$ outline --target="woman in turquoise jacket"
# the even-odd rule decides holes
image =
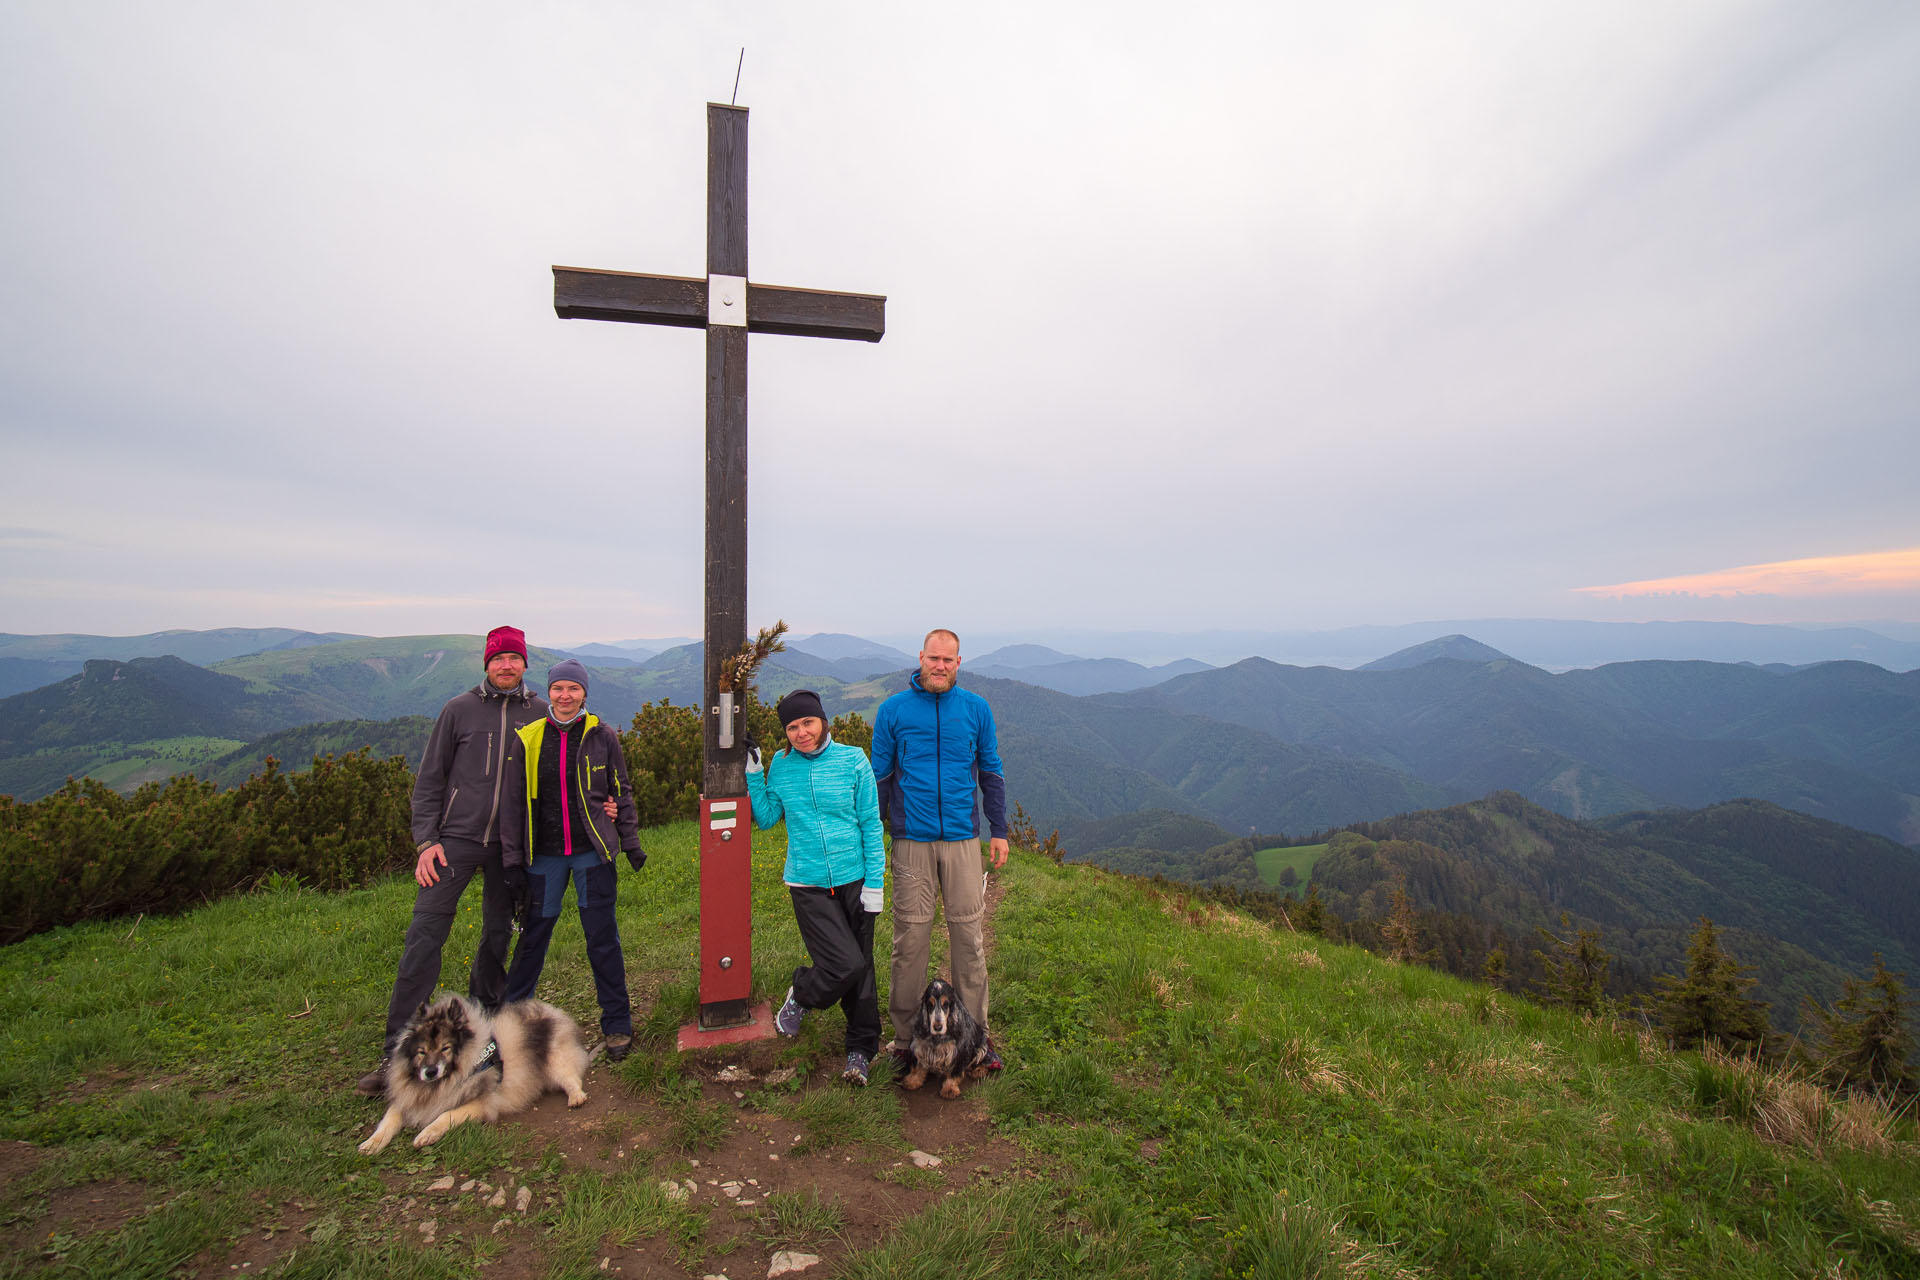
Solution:
[[[812,691],[796,690],[780,700],[776,710],[789,744],[762,767],[759,749],[749,744],[747,786],[755,825],[764,829],[786,821],[788,854],[782,879],[789,888],[799,929],[812,964],[799,967],[774,1023],[781,1035],[798,1036],[806,1011],[840,1005],[846,1017],[846,1066],[842,1077],[854,1085],[865,1085],[881,1029],[873,954],[874,921],[883,907],[885,852],[876,783],[865,753],[855,746],[832,742],[820,698]]]

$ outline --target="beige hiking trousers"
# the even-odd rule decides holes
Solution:
[[[913,1021],[927,981],[932,929],[937,904],[944,903],[948,932],[952,981],[966,1007],[983,1027],[988,1025],[988,977],[984,951],[985,869],[979,840],[920,842],[895,838],[892,844],[893,918],[889,1012],[896,1040],[904,1043],[911,1039]]]

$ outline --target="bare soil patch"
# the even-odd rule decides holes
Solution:
[[[307,1231],[317,1215],[316,1205],[275,1203],[256,1196],[257,1216],[248,1230],[223,1251],[204,1253],[193,1260],[194,1273],[201,1275],[259,1274],[308,1242]]]
[[[557,1093],[507,1123],[529,1128],[552,1144],[567,1167],[691,1186],[688,1203],[707,1210],[705,1237],[696,1245],[648,1237],[625,1247],[602,1241],[607,1272],[630,1277],[764,1277],[776,1251],[798,1248],[823,1260],[808,1276],[831,1276],[846,1255],[880,1244],[904,1220],[977,1181],[1021,1176],[1023,1152],[995,1134],[982,1104],[969,1097],[945,1102],[932,1090],[901,1094],[903,1149],[851,1143],[814,1148],[805,1125],[768,1111],[761,1090],[769,1074],[783,1070],[784,1046],[762,1043],[711,1051],[688,1065],[700,1084],[702,1105],[736,1113],[715,1144],[684,1153],[673,1149],[674,1113],[598,1064],[588,1078],[589,1102],[571,1112]],[[455,1170],[395,1177],[387,1202],[399,1236],[421,1243],[475,1245],[496,1251],[481,1273],[489,1277],[538,1277],[548,1274],[550,1261],[538,1215],[556,1203],[546,1185],[530,1187],[523,1199],[516,1170]],[[811,1193],[840,1211],[841,1228],[831,1237],[782,1238],[769,1211],[769,1197],[777,1193]],[[841,1089],[838,1056],[813,1068],[803,1088]],[[914,1149],[940,1161],[930,1171],[918,1168],[908,1153]],[[871,1088],[897,1088],[877,1079]]]
[[[43,1254],[61,1237],[76,1238],[96,1232],[116,1230],[153,1205],[153,1195],[145,1183],[116,1180],[104,1180],[49,1190],[41,1202],[27,1192],[25,1182],[45,1164],[45,1153],[30,1143],[13,1141],[0,1144],[0,1205],[7,1206],[0,1230],[0,1257],[33,1257]]]

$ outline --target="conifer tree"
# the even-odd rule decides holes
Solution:
[[[1381,925],[1381,932],[1389,947],[1389,954],[1392,959],[1406,963],[1419,963],[1425,958],[1421,950],[1418,927],[1409,896],[1403,883],[1392,890],[1389,918]]]
[[[1496,988],[1504,990],[1507,982],[1507,956],[1503,949],[1495,946],[1487,955],[1483,965],[1483,981]]]
[[[1327,912],[1324,904],[1319,895],[1317,885],[1309,883],[1307,896],[1302,905],[1298,927],[1303,931],[1319,936],[1324,936],[1327,926]]]
[[[1915,1045],[1907,1016],[1903,975],[1887,970],[1881,954],[1874,954],[1873,974],[1866,980],[1846,978],[1842,996],[1829,1008],[1821,1008],[1809,1001],[1803,1001],[1803,1020],[1815,1037],[1813,1046],[1801,1049],[1801,1055],[1825,1083],[1837,1088],[1862,1089],[1885,1093],[1912,1092],[1917,1084],[1911,1061]]]
[[[1711,1044],[1729,1051],[1745,1048],[1762,1049],[1769,1030],[1766,1004],[1744,994],[1756,984],[1749,967],[1739,964],[1719,946],[1720,929],[1704,915],[1689,940],[1686,973],[1681,978],[1663,974],[1655,979],[1661,990],[1653,999],[1654,1015],[1674,1046],[1685,1050]]]
[[[1542,938],[1553,944],[1553,953],[1533,952],[1545,971],[1544,994],[1548,1002],[1583,1011],[1598,1011],[1605,1001],[1605,985],[1612,957],[1601,944],[1599,930],[1580,929],[1561,936],[1543,928],[1536,931]],[[1562,929],[1572,930],[1569,914],[1563,911],[1560,918]]]

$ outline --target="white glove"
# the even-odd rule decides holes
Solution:
[[[759,774],[762,770],[762,763],[760,749],[756,746],[752,746],[747,749],[745,770],[746,774]]]
[[[865,886],[861,892],[861,903],[864,911],[870,914],[879,914],[883,909],[883,888],[879,886]]]

